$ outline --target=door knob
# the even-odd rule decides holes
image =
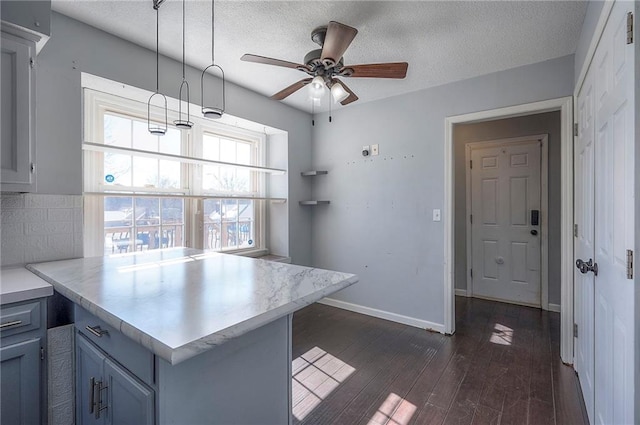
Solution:
[[[576,266],[580,271],[583,275],[590,271],[594,273],[595,276],[599,275],[598,274],[598,266],[592,259],[588,259],[590,260],[586,262],[580,259],[576,259]]]
[[[538,233],[539,232],[535,229],[532,229],[530,232],[530,234],[536,236]]]

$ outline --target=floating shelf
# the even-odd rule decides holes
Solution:
[[[328,171],[312,170],[314,171],[311,171],[301,172],[301,176],[311,176],[324,175],[328,174]]]
[[[302,206],[308,206],[323,205],[330,204],[330,201],[326,200],[311,200],[309,201],[301,201],[298,203]]]

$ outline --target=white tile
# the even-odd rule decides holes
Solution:
[[[1,235],[4,244],[5,238],[13,238],[24,235],[24,223],[2,223],[1,229]],[[11,242],[12,239],[7,239],[8,242]]]
[[[74,221],[74,217],[75,217],[73,208],[51,208],[53,209],[48,209],[47,214],[49,221]]]
[[[50,234],[65,234],[72,235],[74,230],[72,222],[59,222],[47,221],[45,222],[37,222],[25,223],[25,234],[28,235],[41,234],[45,235]]]
[[[0,249],[0,265],[5,266],[20,265],[25,264],[24,248],[20,246],[21,247],[13,247],[10,249],[5,249],[4,243]]]
[[[75,205],[75,196],[69,195],[51,195],[29,194],[25,194],[25,208],[73,208]]]
[[[2,210],[0,213],[0,220],[3,226],[6,223],[17,223],[36,222],[40,222],[45,221],[46,217],[46,210],[42,209],[16,209],[14,210]]]
[[[5,209],[11,209],[24,208],[24,196],[15,194],[5,194],[0,197],[0,208]]]

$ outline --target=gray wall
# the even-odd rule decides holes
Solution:
[[[588,2],[587,9],[583,23],[579,40],[576,48],[574,74],[576,82],[586,57],[587,51],[601,12],[604,5],[603,1],[592,0]]]
[[[640,292],[640,267],[636,266],[640,263],[637,259],[640,258],[640,78],[636,77],[635,82],[635,186],[635,247],[634,249],[636,261],[634,281],[635,285],[635,360],[636,367],[640,364],[640,324]],[[634,50],[635,58],[635,76],[640,75],[640,43],[637,38],[639,37],[640,33],[637,29],[637,23],[640,16],[640,2],[635,2],[635,6],[634,19],[636,23],[635,36],[635,46]],[[640,374],[636,368],[635,377],[635,420],[637,423],[640,419]]]
[[[86,72],[148,90],[155,90],[155,56],[153,52],[54,12],[52,16],[51,28],[52,36],[38,57],[37,70],[37,130],[38,192],[48,194],[82,194],[81,153],[82,131],[82,95],[80,81],[81,72]],[[227,84],[227,113],[287,131],[289,136],[288,149],[288,179],[289,201],[286,205],[289,221],[289,254],[295,263],[310,264],[310,213],[298,207],[298,201],[310,197],[310,183],[300,177],[300,172],[309,168],[311,138],[310,117],[307,113],[297,110],[235,85]],[[169,96],[177,98],[181,73],[180,63],[161,57],[161,88]],[[200,70],[188,68],[187,79],[194,82],[200,79]],[[199,90],[192,89],[192,98],[195,103],[199,103]],[[275,211],[282,211],[283,207],[275,207]]]
[[[499,72],[383,100],[349,107],[334,112],[332,124],[325,113],[317,116],[313,135],[312,160],[314,169],[328,169],[329,175],[314,178],[314,197],[330,199],[332,204],[313,209],[312,257],[314,266],[357,273],[361,281],[335,295],[340,300],[439,324],[444,324],[444,222],[432,222],[432,209],[442,209],[443,220],[448,220],[444,204],[444,129],[445,117],[571,95],[573,90],[573,55]],[[362,159],[361,145],[380,144],[380,156]],[[357,93],[357,81],[352,87]]]
[[[467,277],[466,226],[468,222],[466,218],[466,198],[465,147],[467,143],[541,134],[548,134],[548,204],[549,248],[548,252],[549,290],[549,303],[560,304],[560,290],[561,268],[560,259],[561,241],[560,237],[561,211],[561,131],[560,111],[471,124],[456,125],[454,129],[455,180],[455,274],[456,288],[467,289]]]

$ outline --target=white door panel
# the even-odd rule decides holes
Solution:
[[[576,258],[586,260],[593,257],[598,267],[598,274],[576,272],[576,320],[580,329],[576,344],[576,365],[591,422],[598,424],[634,424],[634,307],[634,295],[633,280],[626,277],[626,251],[634,249],[634,222],[633,213],[634,191],[634,46],[626,44],[627,14],[634,4],[628,2],[615,2],[578,98],[580,133],[575,145],[576,221],[580,230],[575,246]]]
[[[472,265],[473,272],[472,285],[472,295],[532,305],[540,306],[540,226],[531,226],[531,210],[540,210],[541,141],[534,138],[513,143],[495,144],[478,144],[471,147],[471,159],[474,166],[471,170],[471,209],[473,220],[471,225]],[[532,234],[531,230],[536,230],[537,234]]]

